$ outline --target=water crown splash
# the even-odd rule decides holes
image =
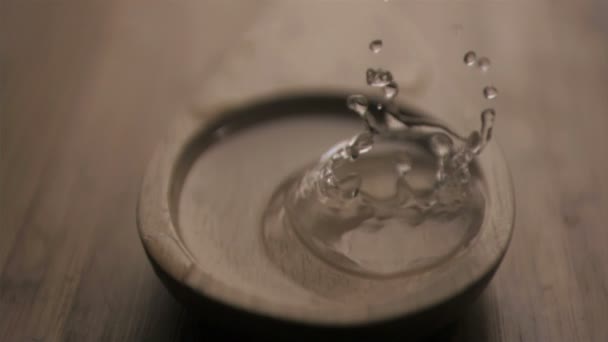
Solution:
[[[388,276],[428,267],[453,253],[463,237],[483,214],[483,196],[472,176],[471,163],[483,150],[491,138],[495,111],[489,107],[481,112],[481,127],[464,138],[435,120],[405,113],[394,102],[399,92],[398,84],[390,71],[380,68],[368,68],[364,76],[368,86],[381,89],[386,103],[373,103],[363,95],[357,94],[347,97],[346,106],[364,120],[365,130],[337,144],[324,154],[316,165],[308,170],[291,185],[285,196],[285,224],[291,227],[303,243],[328,262],[344,270],[370,276]],[[478,59],[475,52],[469,50],[464,57],[465,64],[471,66],[477,64],[482,71],[489,69],[489,58]],[[419,250],[415,236],[426,239],[426,245],[437,253]],[[482,91],[487,100],[497,97],[497,89],[489,86]],[[383,42],[376,40],[369,44],[370,52],[379,53]],[[428,242],[427,232],[446,238],[440,241]],[[388,124],[389,119],[401,123],[399,128]]]

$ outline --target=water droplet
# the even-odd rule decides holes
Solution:
[[[477,56],[475,52],[473,51],[468,51],[464,56],[464,63],[468,66],[474,66],[477,61]]]
[[[447,134],[441,133],[436,133],[431,136],[429,141],[431,150],[436,156],[440,157],[444,157],[448,155],[452,150],[453,142],[451,138]]]
[[[377,104],[377,109],[378,111],[382,111],[384,107],[382,107],[384,106],[380,103]]]
[[[486,86],[483,90],[483,94],[486,99],[493,99],[497,97],[498,93],[497,89],[493,86]]]
[[[382,50],[383,45],[383,41],[379,39],[370,41],[369,48],[372,52],[377,54],[378,53]]]
[[[347,98],[347,104],[348,108],[360,115],[360,116],[365,117],[366,114],[368,109],[368,105],[369,103],[366,97],[362,95],[352,95]]]
[[[489,58],[485,57],[482,57],[478,59],[477,64],[478,62],[478,67],[480,68],[482,72],[487,72],[490,68],[491,62]]]
[[[399,90],[397,83],[393,81],[391,81],[383,88],[384,90],[384,95],[386,99],[391,100],[398,94]]]
[[[376,69],[369,68],[366,72],[366,81],[368,85],[375,87],[383,87],[390,83],[393,79],[392,73],[390,71],[386,71],[380,68]]]

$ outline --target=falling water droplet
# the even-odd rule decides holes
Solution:
[[[493,99],[497,97],[498,93],[497,89],[493,86],[486,86],[483,90],[483,94],[486,99]]]
[[[368,109],[368,105],[369,103],[366,97],[362,95],[352,95],[347,98],[347,104],[348,108],[360,115],[363,118],[366,114]]]
[[[487,72],[490,68],[491,62],[489,58],[485,57],[482,57],[477,60],[478,66],[482,72]]]
[[[448,155],[452,150],[453,142],[451,138],[447,134],[441,133],[437,133],[432,135],[429,142],[431,150],[437,157],[444,157]]]
[[[384,95],[386,99],[391,100],[398,94],[399,90],[397,82],[391,81],[383,88],[384,92]]]
[[[475,52],[473,51],[468,51],[464,56],[464,63],[468,66],[474,66],[477,61],[477,56]]]
[[[383,87],[390,83],[393,79],[392,72],[384,70],[380,68],[376,69],[369,68],[366,72],[366,81],[368,85],[375,87]]]
[[[382,111],[384,107],[381,103],[378,103],[377,105],[377,109],[378,111]]]
[[[369,48],[372,52],[377,54],[378,53],[382,50],[383,45],[383,41],[379,39],[370,41]]]

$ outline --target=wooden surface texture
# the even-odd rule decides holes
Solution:
[[[275,5],[268,1],[127,1],[1,0],[0,5],[0,341],[175,341],[225,337],[228,333],[211,329],[185,312],[163,288],[146,259],[135,226],[135,205],[147,160],[175,114],[191,108],[206,78],[240,35],[257,25],[256,18]],[[454,44],[453,30],[462,31],[464,49],[471,45],[492,57],[499,67],[494,81],[500,86],[500,110],[495,135],[505,151],[514,178],[517,207],[516,229],[508,254],[488,289],[464,318],[434,339],[442,341],[607,341],[608,337],[608,153],[608,6],[607,1],[392,1],[388,4],[403,11],[435,46]]]

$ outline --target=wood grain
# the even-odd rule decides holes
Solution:
[[[234,39],[254,25],[257,14],[268,8],[269,2],[160,1],[2,1],[0,11],[0,341],[115,340],[192,340],[227,337],[228,332],[215,330],[183,312],[158,281],[144,256],[135,227],[135,204],[146,162],[173,114],[188,110],[202,83]],[[475,48],[493,58],[494,81],[500,88],[500,111],[495,134],[507,155],[515,182],[517,205],[516,231],[507,257],[485,294],[462,321],[435,338],[442,341],[605,341],[608,337],[608,248],[608,218],[607,143],[608,35],[606,6],[599,0],[562,4],[546,1],[462,1],[408,2],[392,0],[388,5],[405,12],[433,46]],[[461,29],[460,41],[449,33]]]

